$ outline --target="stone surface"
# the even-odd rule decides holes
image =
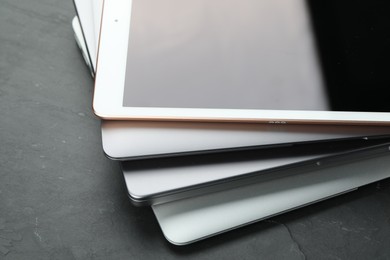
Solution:
[[[70,21],[75,14],[72,2],[61,0],[0,0],[0,259],[180,259],[306,259],[390,259],[390,184],[389,180],[363,188],[358,191],[214,237],[186,247],[174,247],[165,240],[150,208],[137,208],[131,205],[127,197],[119,165],[105,158],[102,151],[99,120],[91,112],[92,80],[75,43]]]

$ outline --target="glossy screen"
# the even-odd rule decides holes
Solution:
[[[333,0],[261,0],[133,0],[123,105],[129,107],[204,108],[294,110],[343,111],[390,111],[390,104],[387,100],[387,90],[390,86],[390,5],[388,1],[372,0],[339,1]]]

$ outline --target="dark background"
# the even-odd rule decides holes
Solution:
[[[131,205],[127,196],[119,165],[105,158],[101,147],[100,124],[91,111],[91,104],[93,83],[74,40],[71,21],[75,13],[71,0],[0,0],[0,259],[174,259],[178,258],[199,259],[381,259],[390,259],[390,181],[386,180],[363,188],[357,191],[301,209],[184,247],[174,247],[165,240],[150,208],[137,208]]]

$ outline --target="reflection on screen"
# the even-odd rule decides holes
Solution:
[[[133,0],[132,14],[123,106],[138,107],[226,108],[250,109],[386,111],[390,111],[390,105],[385,102],[385,88],[390,86],[386,71],[389,67],[390,22],[388,14],[390,10],[388,1],[372,0],[339,1],[333,0],[322,1],[316,0],[186,0]]]

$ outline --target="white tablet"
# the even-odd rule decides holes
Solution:
[[[387,100],[387,90],[390,80],[387,70],[390,57],[386,23],[387,15],[390,11],[390,4],[380,0],[367,0],[351,5],[334,0],[329,1],[281,0],[254,1],[198,0],[181,1],[177,0],[157,0],[127,1],[113,0],[104,2],[102,26],[93,106],[96,114],[105,119],[170,120],[251,121],[283,124],[287,123],[386,124],[390,123],[390,104]]]
[[[249,146],[276,145],[283,143],[292,143],[354,137],[361,136],[386,135],[390,133],[390,128],[382,126],[360,126],[312,125],[296,125],[246,124],[222,123],[160,122],[120,121],[104,120],[102,124],[102,140],[104,153],[112,159],[122,160],[146,157],[153,157],[170,155],[182,153],[194,153],[194,151],[207,151],[225,149],[241,149]],[[88,49],[90,53],[97,53],[98,33],[100,26],[99,16],[102,12],[102,0],[94,1],[75,0],[75,6],[78,11],[81,24],[84,24],[83,29],[87,30],[84,36],[91,37],[90,21],[94,21],[95,34],[92,39],[85,39],[88,46],[82,43],[81,47]],[[92,56],[92,61],[87,62],[93,64],[97,57]],[[94,7],[91,9],[85,8],[85,6]],[[83,54],[87,53],[84,49]]]

